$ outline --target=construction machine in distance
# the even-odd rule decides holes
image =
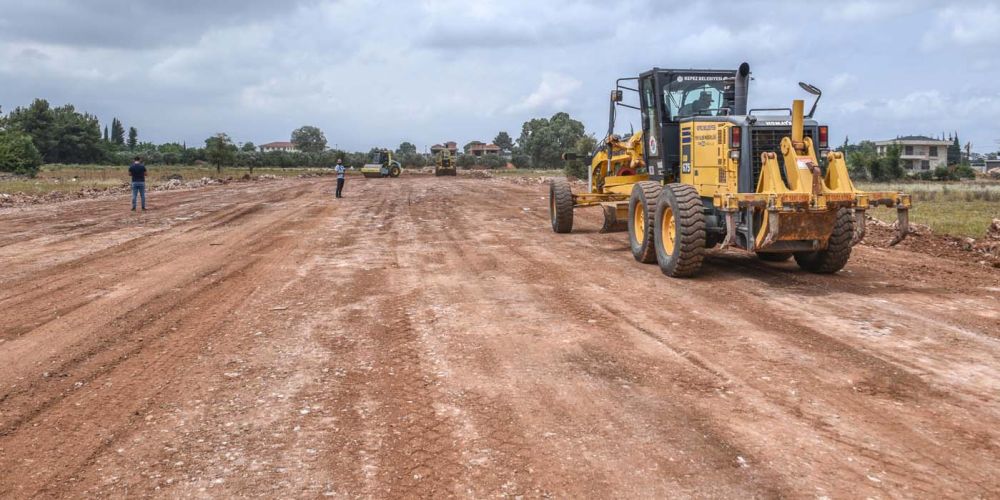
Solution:
[[[435,176],[457,176],[457,167],[454,157],[448,149],[441,149],[436,156],[434,171]]]
[[[402,171],[401,163],[393,159],[392,151],[384,149],[373,151],[369,163],[362,166],[361,172],[366,178],[399,177]]]
[[[804,100],[794,100],[791,108],[748,109],[750,66],[745,62],[736,70],[651,69],[635,78],[620,78],[611,94],[608,135],[591,154],[587,193],[572,193],[567,179],[557,178],[550,183],[550,217],[553,230],[559,234],[572,231],[574,208],[602,206],[606,218],[601,231],[627,230],[634,259],[644,263],[658,263],[663,273],[672,277],[688,277],[699,273],[706,249],[735,247],[757,254],[762,260],[783,261],[792,257],[803,270],[819,273],[834,273],[846,266],[853,246],[864,237],[865,210],[877,206],[895,207],[898,212],[898,232],[892,245],[906,236],[911,196],[898,192],[861,192],[850,180],[843,153],[829,150],[829,128],[812,119],[822,92],[815,87],[801,82],[800,87],[816,97],[811,110],[804,115]],[[624,140],[614,134],[617,110],[620,106],[640,111],[642,129]],[[637,105],[625,104],[625,92],[638,93]],[[826,159],[820,163],[817,151]]]

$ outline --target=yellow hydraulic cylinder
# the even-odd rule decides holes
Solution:
[[[793,100],[792,113],[792,141],[797,150],[801,147],[804,135],[803,125],[804,115],[804,100]]]

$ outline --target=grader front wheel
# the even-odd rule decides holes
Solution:
[[[631,250],[634,257],[637,261],[644,263],[656,263],[656,252],[654,246],[653,225],[655,208],[662,189],[661,183],[652,181],[641,181],[633,186],[629,202],[628,230]]]
[[[662,272],[669,277],[687,277],[695,275],[700,270],[704,256],[706,243],[706,234],[703,202],[693,186],[685,184],[669,184],[663,190],[655,208],[654,235],[656,257]]]
[[[832,274],[842,269],[847,263],[850,257],[852,248],[852,241],[854,237],[854,218],[849,210],[841,208],[838,212],[834,227],[825,250],[813,252],[795,252],[794,257],[798,265],[803,269],[810,272],[821,274]]]
[[[564,178],[555,178],[550,181],[550,217],[553,231],[557,233],[570,233],[573,225],[573,201],[571,189],[568,181]]]

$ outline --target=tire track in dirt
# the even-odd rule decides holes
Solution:
[[[279,248],[295,241],[290,237],[276,237],[272,234],[271,239],[245,242],[244,255],[221,267],[218,275],[200,275],[194,283],[184,283],[180,286],[194,287],[190,292],[177,297],[168,292],[154,296],[134,310],[128,311],[112,321],[110,330],[91,347],[58,367],[60,373],[76,372],[60,387],[32,384],[4,397],[0,408],[5,417],[14,416],[2,437],[39,442],[46,430],[51,426],[49,414],[69,411],[79,413],[76,409],[65,410],[71,401],[91,396],[91,391],[84,389],[100,379],[121,379],[118,385],[123,388],[135,387],[132,392],[119,388],[113,396],[117,402],[110,405],[112,412],[102,406],[87,405],[81,422],[93,422],[97,416],[126,415],[126,409],[135,408],[133,415],[142,413],[147,404],[135,404],[150,399],[134,396],[143,393],[156,395],[167,386],[168,380],[149,388],[150,378],[141,374],[166,370],[192,356],[200,346],[205,330],[197,328],[187,329],[183,318],[193,310],[200,310],[198,321],[211,323],[212,316],[222,315],[255,286],[255,271],[261,267],[261,259],[246,254],[272,253],[274,262],[279,262],[282,256]],[[115,441],[116,430],[109,430],[101,445],[75,468],[54,468],[58,475],[46,482],[59,484],[91,464],[92,458],[102,453]],[[305,207],[296,210],[271,225],[287,227],[288,219],[297,217],[308,219],[313,208]],[[129,417],[114,429],[128,429],[135,420]],[[81,447],[94,438],[82,439],[82,434],[74,444]],[[39,419],[46,414],[46,419],[27,428],[25,424]],[[12,463],[0,466],[4,470],[18,470]],[[89,433],[85,423],[74,432]],[[152,364],[143,364],[140,360],[152,356]],[[29,482],[20,482],[18,488],[31,487]],[[11,447],[0,445],[4,450],[1,461]],[[137,376],[120,376],[123,371]],[[152,353],[169,352],[168,357]],[[72,453],[65,459],[76,460]],[[72,381],[72,389],[64,388]],[[60,432],[65,436],[67,431],[64,427]],[[27,409],[27,413],[22,413],[19,407]],[[272,233],[267,228],[261,233]]]
[[[827,358],[833,353],[835,357],[830,361],[851,364],[870,374],[866,381],[869,392],[874,390],[876,394],[887,391],[894,394],[915,392],[925,397],[927,402],[947,396],[941,392],[930,388],[924,381],[891,362],[886,361],[867,352],[848,345],[842,341],[834,339],[800,323],[789,323],[787,317],[794,317],[794,312],[787,312],[784,319],[778,323],[765,316],[755,315],[746,316],[740,319],[749,319],[756,324],[756,329],[766,331],[776,327],[785,335],[783,342],[791,341],[793,345],[822,358]],[[758,300],[753,296],[725,290],[720,290],[722,298],[716,308],[726,310],[728,304],[740,304],[750,302],[748,309],[762,311],[767,309],[768,303],[764,302],[754,303]],[[697,310],[699,303],[689,301],[687,305],[679,296],[672,294],[668,299],[664,298],[665,303],[680,299],[679,309],[684,310]],[[859,419],[871,418],[871,406],[863,403],[859,405],[853,405]],[[891,418],[882,420],[881,424],[884,430],[898,430],[899,424]],[[958,479],[981,485],[973,478],[966,476],[951,466],[951,470]],[[933,444],[925,442],[923,446],[930,454],[924,453],[924,459],[931,460],[936,449]],[[831,401],[833,408],[843,404],[849,400],[839,399],[843,396],[835,396]],[[523,247],[526,254],[521,257],[537,254],[539,249],[529,246]],[[853,449],[865,450],[861,439],[855,442],[849,443]],[[653,322],[657,324],[674,320],[672,315]],[[925,427],[919,418],[912,427],[918,429]],[[580,301],[576,307],[572,305],[567,308],[580,314]],[[654,271],[648,273],[651,279],[663,279]],[[691,293],[696,295],[701,286],[695,284]],[[718,331],[726,331],[724,323],[718,323]],[[576,255],[562,255],[563,259],[573,260]],[[625,318],[630,314],[616,311],[619,317]],[[624,290],[616,291],[624,297],[630,294]],[[880,462],[891,462],[891,457],[883,457]],[[553,277],[552,282],[565,282],[566,280]],[[538,261],[536,269],[540,269],[544,262]],[[670,346],[671,351],[678,352],[677,348]],[[742,307],[734,310],[742,314]],[[908,455],[900,452],[901,457]],[[855,387],[864,387],[860,383]],[[967,457],[973,461],[977,458]],[[709,271],[710,276],[716,274]],[[705,330],[712,331],[713,327]],[[788,409],[795,410],[794,406]],[[723,271],[729,273],[733,271]]]
[[[1,305],[31,312],[22,323],[0,316],[0,359],[11,358],[0,370],[0,494],[62,496],[415,496],[717,497],[858,496],[985,497],[997,490],[999,405],[993,396],[998,349],[989,332],[996,317],[976,310],[996,302],[990,294],[974,296],[958,282],[989,288],[995,276],[971,276],[920,256],[861,248],[845,273],[821,278],[734,254],[713,254],[698,280],[668,280],[654,267],[632,263],[622,234],[595,234],[598,213],[577,213],[582,235],[555,235],[548,229],[544,188],[488,180],[407,178],[349,182],[345,200],[331,200],[329,182],[296,181],[276,189],[249,186],[184,197],[186,206],[161,213],[165,224],[121,254],[101,238],[120,238],[112,202],[94,203],[96,215],[43,219],[34,249],[45,263],[18,261],[0,276],[44,276],[36,283],[49,294],[30,295],[30,278],[0,297]],[[117,273],[116,261],[137,251],[163,261],[135,275]],[[108,228],[80,240],[81,249],[49,245],[54,231],[91,231]],[[936,283],[894,275],[907,258],[928,269]],[[44,340],[22,360],[11,356],[28,339]],[[171,257],[189,252],[199,261]]]

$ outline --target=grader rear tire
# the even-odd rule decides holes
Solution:
[[[550,181],[550,218],[553,231],[557,233],[571,233],[573,225],[573,203],[572,192],[568,180],[564,178],[555,178]]]
[[[814,252],[795,252],[794,257],[798,265],[803,269],[810,272],[821,274],[832,274],[842,269],[847,263],[850,257],[852,248],[852,242],[854,235],[854,218],[850,211],[842,208],[838,210],[837,217],[826,249]]]
[[[657,258],[654,243],[654,232],[653,228],[654,216],[657,201],[663,188],[660,183],[653,181],[641,181],[633,186],[629,202],[628,230],[631,250],[635,259],[642,263],[655,263]]]
[[[692,185],[675,183],[666,185],[656,205],[654,220],[654,237],[657,259],[662,272],[668,276],[677,278],[694,276],[701,268],[706,248],[706,234],[703,203],[696,189]]]

